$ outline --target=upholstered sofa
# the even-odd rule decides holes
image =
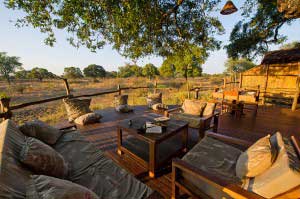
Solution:
[[[279,132],[270,137],[270,143],[276,150],[271,150],[275,157],[269,167],[261,173],[254,177],[248,178],[249,177],[241,178],[237,176],[237,166],[240,155],[252,145],[246,141],[214,133],[207,133],[207,135],[197,144],[181,159],[173,160],[172,169],[173,174],[172,187],[172,198],[179,198],[179,189],[196,198],[222,198],[226,199],[231,198],[237,199],[246,198],[250,199],[267,198],[284,198],[295,199],[300,198],[300,166],[299,147],[295,138],[291,139],[283,138]],[[254,161],[255,164],[260,170],[262,166],[260,161]]]
[[[85,187],[94,192],[100,198],[147,198],[154,192],[148,187],[126,171],[118,166],[111,160],[105,157],[102,151],[98,149],[83,136],[75,130],[70,130],[64,130],[64,131],[55,144],[50,146],[63,157],[68,166],[68,174],[65,179]],[[6,120],[0,124],[0,198],[26,198],[26,187],[30,179],[34,172],[19,161],[19,156],[25,141],[26,137],[11,120]]]

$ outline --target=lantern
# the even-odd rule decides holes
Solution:
[[[220,13],[223,15],[228,15],[233,13],[237,11],[238,10],[235,5],[234,5],[232,1],[227,1]]]

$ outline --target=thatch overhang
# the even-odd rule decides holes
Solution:
[[[300,18],[300,1],[298,0],[277,0],[277,5],[278,11],[284,14],[285,18]]]
[[[261,63],[262,65],[269,64],[282,64],[295,63],[300,62],[300,49],[289,49],[287,50],[280,50],[268,52],[264,57]]]

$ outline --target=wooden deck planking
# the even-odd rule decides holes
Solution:
[[[101,123],[97,124],[89,125],[85,127],[77,127],[83,135],[84,135],[100,149],[106,151],[106,155],[123,168],[127,170],[150,187],[160,193],[164,198],[170,198],[171,194],[171,179],[170,168],[165,168],[159,173],[157,178],[153,179],[148,178],[148,170],[127,155],[120,156],[116,154],[117,140],[116,126],[119,120],[134,117],[142,115],[152,114],[146,107],[141,106],[137,106],[134,113],[124,114],[120,114],[111,109],[107,109],[99,111],[103,116],[103,119],[101,119]],[[220,117],[219,122],[218,133],[227,135],[247,140],[253,142],[261,137],[278,130],[285,136],[295,135],[300,140],[300,110],[293,112],[288,109],[275,107],[260,107],[257,115],[255,118],[252,113],[247,111],[245,115],[241,118],[236,118],[228,114],[224,114]],[[197,133],[194,129],[189,129],[189,141],[188,148],[192,148],[197,141]]]

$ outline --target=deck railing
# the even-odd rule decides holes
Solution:
[[[0,101],[0,118],[9,119],[13,116],[12,111],[14,110],[21,109],[26,107],[34,105],[41,104],[54,101],[59,100],[66,98],[75,98],[90,97],[103,95],[115,93],[118,93],[118,95],[121,95],[122,91],[126,90],[137,89],[148,89],[152,88],[148,86],[132,87],[123,87],[122,88],[120,84],[117,85],[117,89],[114,89],[95,93],[91,94],[73,95],[71,93],[70,87],[67,79],[63,78],[66,94],[61,96],[49,98],[44,99],[30,102],[23,103],[11,106],[10,105],[10,98],[1,98]],[[155,92],[156,92],[157,86],[157,82],[155,82],[154,87]]]

